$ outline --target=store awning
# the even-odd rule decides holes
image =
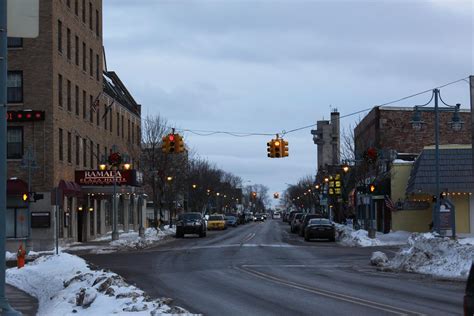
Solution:
[[[8,179],[7,182],[7,195],[21,195],[25,193],[28,193],[28,185],[25,181],[18,179]]]
[[[70,196],[77,196],[81,194],[81,186],[76,183],[76,182],[61,180],[59,183],[58,188],[62,193],[63,195]]]

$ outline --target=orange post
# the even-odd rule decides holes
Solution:
[[[20,244],[19,248],[17,252],[17,267],[20,268],[24,267],[25,263],[26,251],[27,250],[23,249],[23,244]]]

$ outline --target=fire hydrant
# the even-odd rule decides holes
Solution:
[[[27,250],[23,249],[23,244],[20,244],[19,248],[17,252],[17,268],[21,268],[24,267],[25,263],[26,251]]]

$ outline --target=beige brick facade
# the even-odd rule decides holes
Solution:
[[[52,0],[40,2],[40,28],[39,37],[34,39],[23,39],[22,47],[8,49],[8,70],[13,71],[23,71],[23,103],[9,104],[8,111],[29,109],[45,111],[46,121],[18,123],[9,123],[8,126],[23,126],[23,154],[31,147],[34,154],[38,168],[32,170],[32,191],[46,193],[45,200],[30,206],[34,209],[52,210],[48,193],[62,181],[74,181],[75,171],[97,169],[99,161],[115,144],[119,151],[131,155],[132,163],[137,163],[140,152],[140,137],[141,131],[140,106],[135,103],[135,108],[114,99],[114,96],[104,92],[102,20],[102,0]],[[27,180],[27,170],[21,167],[21,159],[8,159],[8,176]],[[76,217],[75,210],[80,203],[75,197],[72,201],[66,199],[65,208],[69,207],[69,216]],[[77,237],[77,226],[68,228],[64,227],[61,237]],[[87,224],[87,235],[95,235],[99,229],[89,229],[98,225],[97,221],[92,225]],[[99,224],[104,225],[103,214],[88,214],[84,217],[88,222],[90,218],[103,218]],[[104,201],[97,200],[90,202],[99,210]],[[92,104],[96,99],[100,100],[96,111],[92,111]],[[60,139],[60,129],[62,133],[62,143]],[[106,108],[110,109],[105,117]]]

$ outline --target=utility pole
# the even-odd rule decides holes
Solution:
[[[471,143],[472,159],[472,177],[474,177],[474,75],[470,75],[472,76],[469,76],[470,96],[471,114],[471,134],[472,139]]]

